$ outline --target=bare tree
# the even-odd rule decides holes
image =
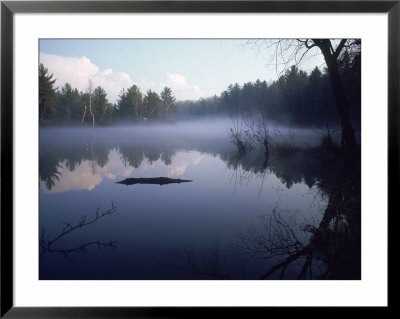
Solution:
[[[361,41],[357,39],[279,39],[275,40],[251,40],[248,43],[258,50],[263,50],[265,46],[268,49],[272,49],[277,73],[280,66],[285,70],[290,64],[300,64],[310,52],[317,50],[323,55],[328,71],[337,109],[341,122],[342,133],[341,144],[344,150],[352,151],[357,144],[353,127],[350,120],[349,111],[350,107],[344,90],[338,67],[338,58],[345,48],[358,50],[360,49]]]
[[[90,78],[88,81],[88,85],[87,92],[89,99],[89,111],[92,118],[92,126],[95,127],[95,119],[94,115],[92,111],[92,107],[93,89],[93,84]],[[84,122],[87,111],[87,104],[85,104],[84,109],[84,113],[82,119],[82,123]]]
[[[243,128],[244,126],[244,115],[239,116],[239,114],[236,114],[236,117],[231,116],[231,120],[233,125],[233,127],[229,129],[228,134],[230,138],[231,143],[235,145],[237,148],[237,152],[239,157],[241,157],[246,154],[247,151],[249,146],[246,142],[245,137],[246,132],[245,132]]]

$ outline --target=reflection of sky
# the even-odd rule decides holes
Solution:
[[[59,180],[55,181],[55,185],[49,191],[45,186],[43,181],[41,181],[41,189],[47,193],[55,193],[64,192],[72,190],[86,190],[91,191],[99,184],[100,184],[104,177],[113,180],[115,180],[117,176],[128,176],[133,172],[134,168],[123,164],[120,159],[120,155],[117,151],[113,150],[109,154],[109,161],[104,167],[100,167],[93,161],[84,160],[71,171],[67,168],[65,162],[61,163],[58,169],[60,176]]]
[[[162,143],[153,143],[151,138],[140,140],[143,144],[125,144],[135,146],[127,149],[135,156],[145,151],[140,167],[135,168],[129,165],[129,158],[123,151],[122,143],[108,143],[98,136],[97,145],[100,150],[111,149],[102,167],[89,160],[87,154],[82,148],[82,159],[72,172],[66,166],[66,162],[61,162],[58,170],[61,175],[49,192],[42,181],[39,197],[40,230],[44,230],[47,241],[57,237],[65,222],[76,224],[84,215],[90,220],[94,218],[97,208],[100,213],[110,208],[112,201],[116,207],[116,213],[65,236],[53,247],[58,249],[78,247],[85,243],[98,240],[107,242],[114,240],[119,242],[117,250],[91,248],[88,255],[71,255],[73,263],[62,255],[48,254],[40,258],[40,279],[113,279],[117,280],[140,279],[193,279],[176,271],[177,261],[171,254],[171,250],[182,249],[182,242],[196,254],[208,249],[218,242],[229,265],[246,279],[256,279],[265,269],[264,260],[251,265],[244,261],[239,263],[232,250],[226,248],[237,240],[238,233],[243,233],[253,224],[265,232],[260,217],[269,216],[276,206],[283,219],[291,219],[297,228],[305,223],[314,225],[318,224],[327,203],[318,193],[318,187],[309,188],[304,182],[295,183],[289,188],[268,168],[265,173],[254,174],[241,168],[235,170],[222,159],[229,155],[217,144],[203,142],[208,147],[197,147],[198,143],[188,148],[189,142],[178,147],[171,147]],[[128,177],[157,177],[161,176],[194,180],[190,183],[162,185],[123,185],[114,183]],[[56,145],[68,152],[68,139],[73,131],[55,136],[52,144],[43,139],[42,144],[47,146],[48,156],[52,156],[50,145]],[[129,131],[121,133],[121,138],[132,139]],[[55,148],[54,154],[64,158],[59,149]],[[78,144],[75,149],[71,147],[72,156],[80,149]],[[148,152],[156,160],[152,161],[145,156]],[[178,144],[181,140],[168,138]],[[77,135],[72,140],[79,140]],[[162,159],[167,159],[168,166]]]
[[[133,176],[135,168],[126,164],[121,161],[121,154],[114,149],[109,153],[107,164],[103,167],[98,166],[94,161],[84,160],[71,171],[66,167],[66,162],[61,162],[58,170],[60,177],[58,181],[56,180],[54,185],[49,191],[45,186],[44,182],[40,181],[42,190],[46,193],[57,193],[75,190],[86,190],[91,191],[105,179],[115,180],[124,177]],[[137,170],[147,176],[137,176],[136,173],[134,177],[157,177],[162,176],[175,177],[182,176],[189,166],[194,166],[198,165],[204,156],[196,152],[180,152],[175,155],[172,163],[168,166],[160,159],[150,164],[146,161],[142,162],[141,167]]]
[[[166,166],[168,170],[167,174],[169,178],[170,177],[176,177],[180,176],[184,174],[188,166],[197,166],[205,155],[197,154],[193,152],[189,153],[189,152],[182,153],[184,152],[182,152],[177,154],[172,164],[167,166],[163,163],[162,162],[159,164]]]
[[[71,255],[73,263],[59,254],[48,254],[40,259],[40,279],[113,279],[117,280],[138,279],[189,279],[175,269],[177,260],[170,252],[182,248],[182,242],[196,254],[203,251],[218,242],[222,245],[224,259],[235,258],[225,247],[235,242],[237,234],[246,230],[252,224],[258,225],[263,215],[268,216],[277,205],[283,217],[293,219],[299,225],[305,222],[316,226],[326,203],[318,195],[315,201],[317,190],[308,188],[304,183],[293,184],[289,190],[272,172],[265,175],[253,175],[250,180],[244,180],[231,169],[220,158],[195,151],[177,151],[170,166],[159,160],[149,163],[145,159],[140,167],[132,168],[122,162],[120,153],[114,150],[109,155],[109,162],[102,168],[95,166],[93,171],[89,161],[82,161],[72,173],[62,165],[60,179],[51,190],[52,196],[45,192],[40,193],[40,229],[44,229],[47,240],[55,238],[65,222],[75,224],[81,219],[83,214],[92,219],[98,207],[101,212],[109,209],[111,201],[118,207],[116,213],[66,236],[56,244],[54,248],[74,248],[91,241],[119,241],[117,250],[91,248],[89,254],[81,256],[77,254]],[[163,185],[121,185],[114,182],[127,176],[138,177],[179,176],[184,179],[192,179],[192,183]],[[254,264],[255,269],[262,268],[253,274],[252,266],[234,261],[230,264],[235,267],[243,267],[244,278],[256,278],[265,268],[264,261]]]

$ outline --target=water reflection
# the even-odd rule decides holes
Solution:
[[[263,229],[249,228],[246,234],[240,236],[238,247],[242,252],[256,257],[274,260],[267,271],[261,275],[259,279],[266,279],[278,274],[273,278],[284,279],[288,269],[297,262],[296,279],[361,279],[361,266],[360,187],[353,175],[339,174],[334,186],[330,194],[329,201],[319,225],[315,226],[309,224],[297,225],[295,219],[291,219],[289,215],[275,207],[271,216],[263,216],[259,226]]]
[[[54,279],[360,279],[360,195],[359,178],[353,175],[360,167],[346,170],[339,149],[332,145],[321,144],[313,147],[270,147],[267,159],[266,154],[255,149],[239,157],[234,147],[227,142],[227,136],[213,137],[208,134],[203,138],[198,137],[162,135],[150,137],[119,130],[112,134],[106,130],[79,132],[65,130],[67,134],[57,134],[42,129],[39,157],[40,197],[40,226],[53,230],[48,238],[57,238],[58,234],[54,231],[60,220],[80,220],[78,211],[106,203],[113,198],[119,203],[119,214],[105,227],[99,224],[87,233],[92,237],[99,232],[121,242],[117,251],[84,257],[76,268],[68,268],[61,259],[41,259],[41,278]],[[146,183],[130,188],[118,186],[117,181],[133,178],[159,178],[161,175],[167,178],[196,181],[180,185],[173,183],[166,188]],[[95,241],[88,243],[82,233],[64,251],[75,251],[86,244],[95,245]],[[92,275],[88,269],[95,264],[100,264],[98,273]],[[57,273],[50,269],[60,269]]]
[[[41,143],[39,162],[39,174],[42,190],[49,193],[55,193],[81,189],[91,191],[106,178],[114,180],[118,177],[126,177],[131,176],[135,169],[140,168],[145,171],[151,168],[158,167],[163,168],[167,167],[166,175],[170,177],[183,175],[188,167],[198,165],[205,155],[185,152],[176,153],[178,149],[176,147],[165,145],[144,145],[140,143],[132,143],[132,145],[121,145],[103,146],[97,145],[95,138],[89,146],[85,138],[84,143],[76,143],[70,144],[68,148],[69,152],[66,152],[64,143],[49,145],[45,142]]]
[[[250,176],[258,175],[263,177],[267,173],[274,173],[289,189],[292,185],[304,182],[310,187],[316,184],[320,184],[320,179],[327,178],[320,174],[329,174],[330,163],[325,163],[326,169],[321,170],[320,163],[307,152],[279,149],[272,149],[266,162],[265,153],[254,150],[241,157],[230,147],[216,150],[215,145],[192,145],[184,147],[178,147],[172,144],[145,144],[141,141],[133,141],[128,145],[115,143],[111,145],[98,145],[94,139],[89,146],[85,138],[83,144],[78,143],[70,144],[67,152],[63,143],[48,146],[45,142],[40,144],[39,173],[41,183],[48,191],[59,192],[77,189],[84,189],[91,190],[102,181],[103,177],[114,180],[117,176],[124,177],[132,175],[134,169],[140,168],[144,170],[154,167],[168,167],[167,177],[183,175],[188,167],[198,165],[205,155],[217,156],[225,162],[227,167],[235,172],[240,171]],[[192,150],[201,151],[195,155]]]
[[[251,261],[258,260],[264,261],[264,271],[258,267],[259,279],[345,279],[361,279],[361,202],[360,161],[347,162],[340,154],[340,150],[333,145],[323,145],[292,154],[286,153],[284,157],[286,170],[282,170],[275,154],[269,168],[290,188],[294,183],[304,181],[310,186],[318,185],[320,192],[329,197],[328,203],[322,214],[322,218],[314,224],[298,216],[298,212],[285,208],[279,197],[271,212],[260,216],[255,222],[249,223],[244,231],[238,233],[234,241],[222,248],[216,244],[200,251],[189,248],[184,242],[180,248],[172,250],[171,254],[176,257],[181,271],[197,276],[198,278],[233,279],[243,278],[244,274],[236,273],[221,260],[234,259],[237,264],[243,261],[247,264]],[[257,174],[263,174],[261,153],[251,157],[230,157],[229,165],[233,166],[235,170],[243,170]]]
[[[84,254],[89,252],[88,249],[91,246],[96,246],[100,249],[110,247],[108,248],[117,249],[118,242],[114,240],[107,242],[98,240],[92,241],[86,241],[77,245],[73,246],[67,242],[65,245],[65,240],[70,234],[83,229],[92,224],[97,222],[106,216],[113,215],[116,211],[116,206],[112,202],[109,210],[100,213],[98,208],[94,217],[88,218],[87,215],[82,215],[78,223],[63,222],[63,226],[60,232],[51,239],[46,239],[46,231],[43,226],[39,242],[41,250],[40,254],[41,258],[45,253],[57,253],[62,255],[70,260],[70,254],[75,253]],[[56,246],[64,240],[64,246],[61,248]]]

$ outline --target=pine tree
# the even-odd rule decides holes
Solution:
[[[165,87],[161,93],[161,97],[163,109],[163,117],[166,118],[171,107],[175,105],[176,101],[175,97],[174,97],[171,89],[167,87]]]
[[[53,119],[55,115],[56,105],[56,94],[55,90],[56,90],[53,86],[56,80],[53,76],[53,74],[49,74],[47,67],[46,69],[42,63],[39,66],[39,116],[42,121],[46,119]]]

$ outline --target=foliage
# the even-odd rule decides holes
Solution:
[[[122,90],[119,99],[117,103],[118,113],[118,117],[123,119],[132,120],[140,120],[143,115],[143,107],[142,94],[139,89],[136,85],[132,85],[131,87],[126,90]]]
[[[254,82],[247,82],[242,85],[238,83],[231,84],[221,94],[195,101],[181,101],[177,102],[171,89],[166,87],[159,93],[149,90],[144,95],[136,84],[126,89],[122,89],[116,104],[112,105],[108,100],[105,90],[100,86],[89,92],[83,93],[73,88],[67,83],[58,91],[53,87],[55,80],[45,67],[41,64],[39,68],[39,111],[41,120],[51,120],[58,123],[75,123],[92,124],[94,118],[96,125],[111,124],[120,121],[127,122],[153,120],[166,120],[173,115],[177,117],[228,115],[234,117],[251,114],[259,114],[268,121],[274,121],[299,126],[323,127],[340,123],[332,88],[327,70],[316,67],[310,73],[300,70],[295,64],[283,72],[277,80],[268,83],[259,79]],[[354,126],[359,128],[361,121],[361,54],[360,43],[355,40],[352,44],[351,48],[345,47],[339,56],[337,62],[343,86],[350,105],[350,117]],[[93,115],[89,114],[89,104],[91,100]]]
[[[161,96],[162,104],[163,118],[167,118],[170,111],[174,106],[176,102],[176,100],[173,94],[171,89],[167,87],[164,87],[164,88],[160,95]]]
[[[81,113],[83,109],[83,104],[82,97],[77,89],[73,89],[69,83],[66,83],[61,89],[61,90],[57,92],[57,99],[58,103],[56,117],[59,122],[76,121],[81,120],[82,115]]]
[[[270,120],[301,126],[316,126],[337,125],[341,122],[336,107],[329,75],[326,69],[321,70],[317,66],[309,74],[293,65],[280,75],[279,79],[269,83],[259,80],[245,83],[241,86],[237,83],[229,85],[227,89],[217,96],[196,101],[183,101],[178,103],[179,112],[183,116],[196,116],[221,114],[234,116],[258,113]],[[351,106],[350,111],[351,119],[355,126],[360,126],[361,118],[361,51],[358,42],[358,47],[354,45],[350,49],[346,48],[338,58],[338,66],[345,91]]]
[[[55,88],[53,87],[56,80],[53,76],[53,74],[49,74],[47,67],[46,69],[42,63],[39,66],[39,117],[41,121],[54,119],[56,111],[56,95]]]
[[[104,89],[99,86],[94,90],[93,95],[93,111],[96,121],[96,123],[102,124],[111,122],[114,108],[112,104],[108,101],[107,96],[107,95]]]
[[[157,93],[152,91],[153,90],[148,90],[145,97],[144,98],[144,112],[146,119],[151,118],[161,118],[162,116],[162,101],[158,94]]]

